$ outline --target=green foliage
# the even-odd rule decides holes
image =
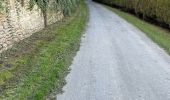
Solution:
[[[144,18],[147,17],[149,17],[161,22],[163,22],[169,25],[170,27],[170,0],[93,0],[96,1],[101,2],[111,5],[113,4],[124,8],[127,10],[129,10],[130,9],[135,11],[137,15],[138,13],[142,14]]]
[[[56,0],[57,5],[55,6],[57,6],[62,10],[65,15],[69,15],[74,11],[78,4],[78,1],[80,0]]]
[[[74,10],[77,6],[79,1],[80,0],[50,0],[52,1],[48,0],[30,0],[29,4],[30,2],[30,9],[32,10],[35,4],[36,5],[43,11],[46,11],[48,9],[56,10],[60,10],[66,15],[70,15]]]
[[[3,3],[5,2],[2,0],[0,2],[0,10],[3,10],[4,7]]]
[[[30,10],[32,10],[35,4],[36,5],[43,11],[46,11],[48,7],[49,1],[50,0],[30,0],[29,2],[30,6]]]
[[[37,5],[41,10],[43,14],[44,20],[44,25],[46,28],[47,24],[47,10],[50,9],[54,11],[58,11],[59,10],[63,12],[65,16],[66,15],[71,15],[71,14],[74,10],[78,4],[78,1],[80,0],[50,0],[52,1],[48,0],[31,0],[29,1],[30,7],[29,7],[31,11],[34,7],[34,5]]]

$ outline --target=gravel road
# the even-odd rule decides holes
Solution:
[[[64,87],[64,93],[57,96],[57,100],[170,100],[170,57],[164,50],[159,47],[148,38],[146,37],[144,33],[129,23],[101,5],[93,2],[88,2],[89,7],[90,11],[90,19],[85,33],[82,39],[80,50],[75,57],[72,65],[70,66],[72,70],[66,79],[68,84]]]

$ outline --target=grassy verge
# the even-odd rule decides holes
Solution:
[[[87,17],[88,14],[86,4],[82,1],[76,12],[69,18],[65,18],[62,22],[52,25],[41,31],[32,35],[30,38],[24,40],[13,46],[10,50],[6,51],[1,54],[0,69],[0,99],[11,100],[24,100],[29,99],[34,100],[40,100],[45,99],[47,95],[55,89],[59,93],[65,82],[64,77],[67,75],[69,68],[68,68],[71,63],[72,59],[79,47],[80,40],[82,31],[86,25]]]
[[[142,31],[147,34],[148,38],[149,37],[161,47],[164,48],[170,55],[170,31],[169,31],[158,26],[156,26],[140,19],[135,16],[125,12],[119,10],[108,6],[105,7],[107,8],[119,15],[119,16],[123,18],[134,25]]]

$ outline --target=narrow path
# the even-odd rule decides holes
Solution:
[[[103,6],[93,2],[89,2],[90,14],[90,20],[85,34],[82,40],[80,50],[75,58],[71,67],[72,70],[66,79],[68,84],[64,88],[64,93],[57,96],[57,100],[170,100],[170,57],[161,49],[154,43],[149,39],[139,30],[112,12],[105,8]]]

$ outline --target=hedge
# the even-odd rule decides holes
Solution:
[[[130,10],[135,12],[135,14],[139,15],[139,14],[143,16],[143,18],[150,18],[155,20],[159,22],[167,24],[169,27],[170,29],[170,0],[93,0],[95,1],[105,3],[105,4],[117,6],[123,8],[125,10]]]

